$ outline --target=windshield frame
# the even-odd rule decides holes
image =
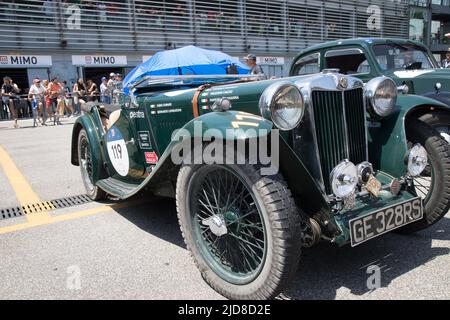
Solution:
[[[388,41],[390,42],[376,43],[372,44],[370,47],[371,52],[374,59],[374,62],[380,70],[390,72],[404,71],[408,70],[403,67],[391,69],[387,67],[385,68],[381,65],[377,58],[378,56],[376,55],[375,48],[378,46],[389,46],[393,48],[398,47],[405,47],[409,49],[409,51],[419,51],[423,53],[427,60],[431,68],[412,69],[413,70],[421,70],[440,69],[439,65],[434,57],[427,48],[423,46],[413,42],[407,41],[409,42],[402,42]]]

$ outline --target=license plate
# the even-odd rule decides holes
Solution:
[[[370,214],[366,216],[354,219],[349,222],[351,242],[352,248],[383,234],[399,228],[411,223],[423,219],[423,214],[422,201],[419,197],[414,199],[406,201]]]

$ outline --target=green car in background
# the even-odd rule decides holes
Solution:
[[[435,99],[445,104],[448,108],[439,108],[435,111],[432,107],[420,110],[415,116],[433,127],[441,133],[448,143],[450,143],[450,70],[441,69],[429,49],[420,42],[400,39],[349,39],[330,42],[311,47],[300,53],[294,60],[290,70],[290,76],[302,75],[319,72],[325,69],[338,69],[341,73],[358,77],[366,83],[372,79],[381,76],[386,76],[394,80],[399,88],[400,92],[419,95]]]
[[[257,81],[236,76],[182,76],[145,78],[129,88],[131,94],[115,93],[113,106],[96,103],[84,105],[85,114],[76,120],[73,130],[71,163],[79,167],[87,192],[93,200],[103,200],[109,195],[123,200],[138,195],[152,194],[176,199],[179,224],[188,249],[204,279],[217,292],[230,299],[273,299],[290,284],[297,271],[302,248],[312,248],[321,241],[357,246],[393,230],[403,233],[411,233],[427,228],[444,217],[450,206],[450,147],[439,133],[415,115],[431,110],[446,110],[447,105],[429,98],[410,95],[397,95],[397,83],[386,77],[376,77],[365,85],[359,78],[330,71],[316,74],[276,80]],[[267,157],[260,155],[265,148]]]

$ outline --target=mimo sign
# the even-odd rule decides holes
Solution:
[[[284,65],[285,61],[284,57],[268,56],[264,56],[266,57],[257,57],[257,63],[261,65]]]
[[[127,56],[103,55],[72,55],[72,64],[78,66],[127,66]]]
[[[30,66],[43,67],[47,66],[48,67],[52,66],[52,60],[51,56],[33,55],[0,55],[0,66],[23,66],[28,67]]]

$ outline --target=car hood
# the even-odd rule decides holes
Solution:
[[[450,69],[427,69],[425,70],[412,70],[396,71],[388,75],[396,81],[400,85],[404,83],[412,83],[414,88],[414,93],[419,94],[429,93],[430,92],[435,91],[435,87],[436,83],[441,83],[442,87],[442,91],[450,91]]]

